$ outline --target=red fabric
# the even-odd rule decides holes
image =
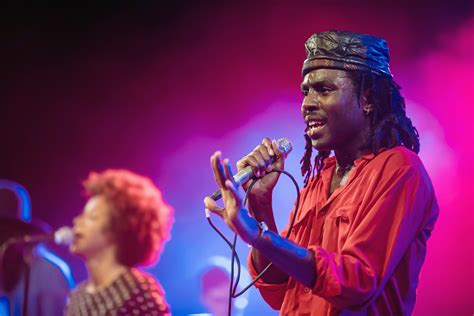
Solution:
[[[396,147],[382,152],[377,155],[367,155],[356,161],[347,183],[329,196],[331,178],[335,165],[335,157],[328,158],[319,180],[315,176],[301,194],[302,205],[291,233],[290,239],[314,252],[317,280],[312,290],[290,278],[285,284],[267,284],[260,280],[256,285],[266,302],[274,309],[280,309],[282,315],[406,315],[411,313],[414,306],[419,275],[426,253],[426,244],[438,215],[438,208],[431,182],[418,156],[404,147]],[[257,274],[249,255],[249,271],[254,278]],[[286,235],[287,227],[281,234]]]

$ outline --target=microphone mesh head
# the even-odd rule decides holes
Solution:
[[[292,144],[290,140],[286,138],[282,138],[277,141],[277,144],[279,148],[284,154],[285,157],[287,157],[290,152],[291,152],[293,148]]]
[[[54,234],[54,240],[56,244],[68,246],[72,244],[74,235],[73,231],[70,227],[64,226],[57,230]]]

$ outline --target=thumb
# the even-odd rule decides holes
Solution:
[[[285,156],[284,152],[280,149],[275,139],[273,139],[272,142],[272,148],[276,156],[276,159],[275,159],[273,164],[274,168],[282,170],[284,170],[284,166]]]
[[[204,202],[205,208],[221,217],[223,217],[224,208],[219,207],[215,201],[209,197],[205,197]]]

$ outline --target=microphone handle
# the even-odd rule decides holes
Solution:
[[[245,184],[248,181],[253,177],[253,172],[251,167],[249,166],[248,166],[243,169],[233,176],[234,181],[239,185]],[[221,200],[222,196],[221,191],[222,190],[218,189],[211,195],[211,199],[215,201]],[[273,163],[273,158],[272,156],[270,164],[271,163]]]
[[[253,177],[252,167],[248,166],[233,176],[234,181],[239,185],[241,185],[245,183]],[[277,141],[278,148],[283,152],[285,157],[292,151],[292,145],[290,141],[286,138],[282,138]],[[214,192],[210,197],[215,201],[221,200],[222,196],[220,189]],[[274,163],[274,157],[270,157],[270,164]]]

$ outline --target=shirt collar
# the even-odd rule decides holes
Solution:
[[[357,166],[360,164],[365,161],[369,161],[375,158],[377,156],[372,152],[371,152],[362,156],[358,159],[354,161],[354,165]],[[335,165],[336,163],[336,158],[334,155],[329,157],[324,160],[324,165],[323,170],[328,169]],[[377,155],[379,154],[388,149],[386,148],[382,148],[378,151]]]

